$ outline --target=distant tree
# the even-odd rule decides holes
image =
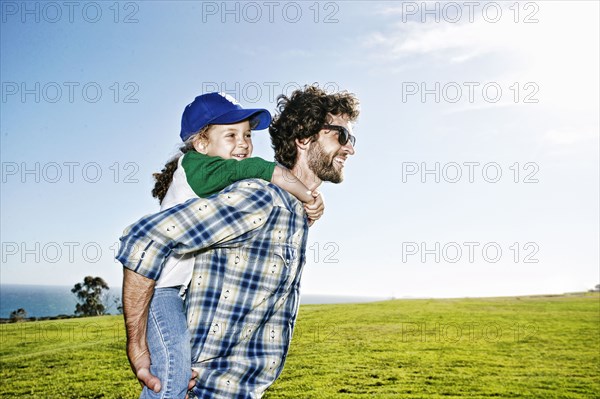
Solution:
[[[106,311],[104,300],[105,299],[104,290],[109,290],[107,283],[101,278],[99,277],[85,276],[83,283],[78,283],[72,288],[71,292],[75,294],[80,302],[76,306],[75,314],[86,316],[95,316],[104,315]]]
[[[11,312],[10,317],[11,320],[15,322],[23,321],[26,317],[27,319],[27,313],[25,309],[21,308]]]
[[[600,292],[600,284],[597,284],[595,287],[594,291],[599,292]]]

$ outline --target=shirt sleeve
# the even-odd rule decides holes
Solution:
[[[273,208],[273,197],[265,182],[258,180],[248,180],[232,185],[218,195],[208,198],[192,199],[163,211],[144,217],[125,229],[123,235],[120,239],[121,244],[116,258],[127,268],[146,277],[157,280],[160,276],[166,258],[172,253],[182,254],[189,253],[226,243],[233,243],[246,240],[261,227],[265,224]]]
[[[242,160],[228,159],[224,159],[220,157],[211,157],[195,152],[187,152],[182,160],[182,166],[184,170],[188,184],[199,197],[207,197],[220,191],[231,184],[245,179],[258,178],[270,182],[276,165],[276,162],[270,162],[258,157],[248,158]]]

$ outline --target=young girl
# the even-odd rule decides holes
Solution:
[[[318,194],[313,194],[285,168],[259,158],[251,158],[253,148],[250,129],[266,129],[271,121],[271,115],[265,109],[244,109],[230,96],[219,93],[209,93],[197,97],[183,112],[181,137],[185,144],[179,150],[184,154],[168,162],[160,174],[155,174],[156,186],[151,193],[161,201],[161,211],[193,198],[207,197],[218,192],[234,182],[249,178],[259,178],[270,181],[289,192],[303,202],[311,224],[321,216],[323,207],[322,200]],[[140,398],[185,398],[191,374],[190,334],[187,329],[187,321],[182,297],[191,279],[195,259],[190,255],[178,256],[172,255],[167,260],[164,268],[156,284],[148,318],[147,340],[152,362],[150,372],[161,380],[161,390],[157,393],[144,387]]]

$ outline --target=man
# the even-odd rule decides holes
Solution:
[[[154,215],[147,216],[128,228],[121,239],[122,244],[117,257],[124,265],[123,300],[127,337],[127,352],[133,370],[140,381],[155,391],[160,390],[160,381],[149,373],[150,362],[146,341],[146,326],[149,306],[155,281],[159,276],[165,260],[170,254],[195,253],[194,273],[186,297],[188,326],[192,336],[192,367],[198,377],[190,395],[200,398],[259,398],[281,373],[290,342],[299,304],[299,284],[305,257],[308,224],[302,205],[297,199],[278,187],[259,179],[236,182],[212,198],[191,200]],[[328,94],[313,85],[294,92],[290,97],[279,96],[277,115],[269,129],[277,161],[287,168],[313,192],[323,181],[342,182],[344,163],[354,153],[354,138],[351,124],[358,116],[358,100],[349,93]]]

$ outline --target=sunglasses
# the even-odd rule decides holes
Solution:
[[[334,130],[338,132],[338,138],[339,142],[342,146],[346,145],[349,140],[353,147],[355,146],[356,140],[355,136],[351,135],[349,131],[345,127],[337,125],[333,125],[325,124],[324,126],[323,124],[323,129],[328,130]]]

